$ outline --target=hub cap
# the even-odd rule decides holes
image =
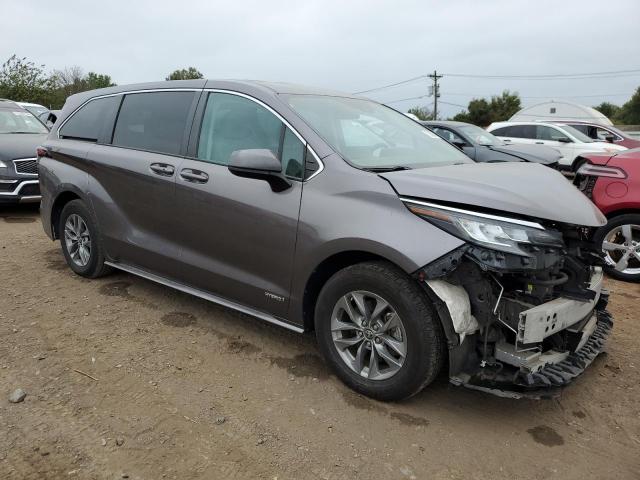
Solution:
[[[378,295],[365,291],[352,291],[340,298],[333,309],[331,320],[331,332],[334,345],[343,361],[352,371],[369,380],[382,380],[392,377],[400,370],[406,358],[407,346],[406,334],[401,319],[391,305]]]
[[[640,274],[640,225],[623,225],[613,228],[605,237],[602,246],[607,264],[613,267],[621,273],[633,275]]]
[[[87,265],[90,259],[91,253],[91,240],[88,228],[84,220],[78,214],[71,214],[65,222],[64,233],[66,248],[72,261],[78,266],[83,267]]]

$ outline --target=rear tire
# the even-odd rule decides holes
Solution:
[[[66,204],[61,213],[58,229],[62,250],[68,265],[76,274],[89,278],[97,278],[110,272],[111,268],[104,263],[105,259],[100,233],[92,214],[82,200],[73,200]]]
[[[598,247],[602,248],[605,255],[605,260],[608,266],[604,270],[612,277],[621,280],[631,282],[640,282],[640,214],[624,214],[613,218],[604,226],[597,230],[594,236],[594,241]],[[627,268],[623,271],[617,270],[615,265],[622,260],[625,255],[627,255]]]
[[[435,379],[442,367],[446,354],[444,337],[439,319],[429,299],[417,282],[400,269],[389,263],[380,261],[357,264],[346,268],[333,275],[321,290],[315,309],[315,328],[319,347],[325,359],[341,380],[351,388],[367,396],[384,401],[402,400],[416,394]]]

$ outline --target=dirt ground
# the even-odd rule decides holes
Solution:
[[[91,282],[73,274],[66,266],[58,245],[45,237],[35,208],[0,208],[0,479],[305,479],[339,480],[361,478],[408,479],[640,479],[640,285],[608,281],[615,324],[608,351],[557,400],[536,401],[503,399],[449,385],[445,377],[411,400],[392,404],[379,403],[350,392],[331,374],[320,359],[312,336],[301,336],[122,272]],[[7,396],[18,387],[28,392],[24,403],[10,404]]]

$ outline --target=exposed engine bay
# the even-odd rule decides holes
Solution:
[[[519,250],[516,254],[468,243],[415,273],[437,306],[449,344],[449,369],[451,383],[510,397],[553,397],[559,388],[569,383],[585,369],[602,350],[612,326],[612,320],[606,309],[608,293],[604,290],[601,253],[589,243],[587,230],[580,227],[546,223],[545,232],[556,235],[562,241],[544,246],[525,242],[518,243]]]

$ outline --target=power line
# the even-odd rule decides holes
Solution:
[[[444,76],[462,78],[489,79],[510,79],[533,80],[579,79],[600,78],[611,78],[633,76],[640,75],[640,69],[632,69],[628,70],[622,70],[584,73],[562,74],[521,75],[487,75],[464,73],[447,73],[441,74]],[[421,75],[412,78],[362,91],[354,92],[352,94],[359,94],[368,93],[398,86],[413,82],[422,79],[428,78],[428,75]]]
[[[629,97],[633,95],[633,93],[605,93],[601,94],[581,95],[557,95],[535,96],[519,96],[523,99],[536,99],[559,98],[595,98],[617,96],[627,96]],[[473,97],[480,98],[492,96],[496,95],[495,93],[491,94],[480,94],[462,93],[446,92],[445,95],[450,96],[456,96]]]
[[[465,73],[446,73],[442,75],[452,77],[472,78],[481,79],[519,79],[536,80],[559,79],[573,79],[596,78],[609,78],[640,75],[640,69],[632,69],[630,70],[607,71],[599,72],[578,73],[566,74],[546,74],[510,75],[488,75]]]
[[[394,83],[374,88],[367,90],[355,92],[352,93],[354,94],[360,94],[367,93],[397,86],[412,82],[417,80],[426,78],[428,76],[424,75],[420,75],[420,76],[409,79]]]

